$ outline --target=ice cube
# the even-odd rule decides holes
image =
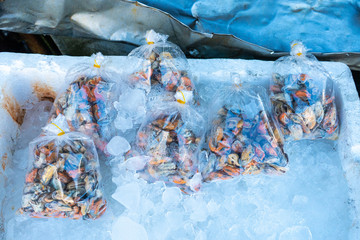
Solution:
[[[125,153],[131,149],[131,147],[128,141],[124,138],[120,136],[116,136],[112,138],[108,144],[107,143],[106,149],[108,153],[114,156],[117,156]]]
[[[147,232],[143,226],[135,222],[128,217],[122,216],[121,216],[113,223],[111,236],[113,240],[147,240],[148,238]]]
[[[310,229],[306,226],[294,226],[286,229],[282,232],[280,233],[279,240],[290,240],[288,239],[295,240],[312,240],[312,235]]]
[[[178,209],[175,209],[175,211],[168,211],[165,215],[168,228],[172,230],[176,230],[182,227],[182,224],[181,224],[184,220],[184,215],[182,211],[176,211]]]
[[[176,205],[180,202],[182,198],[182,194],[180,189],[177,187],[168,187],[170,188],[166,188],[162,195],[162,200],[165,205]]]
[[[146,100],[146,96],[144,91],[139,89],[130,89],[120,95],[119,100],[119,101],[114,103],[115,108],[119,111],[123,111],[127,113],[134,113],[138,106],[145,106]]]
[[[207,203],[207,207],[209,214],[214,214],[220,209],[220,205],[216,203],[214,199],[212,199]]]
[[[142,198],[141,201],[141,211],[143,212],[141,212],[143,216],[147,215],[149,211],[153,210],[155,206],[154,203],[150,200],[146,198]]]
[[[292,201],[292,204],[297,205],[304,205],[308,202],[308,198],[306,196],[302,195],[295,195]]]
[[[112,158],[108,158],[108,162],[110,166],[114,166],[119,164],[125,161],[123,160],[125,159],[124,156],[116,156]],[[113,168],[112,170],[116,171],[118,169]]]
[[[196,235],[195,240],[206,240],[207,239],[206,234],[204,231],[200,230]]]
[[[136,212],[139,210],[140,194],[140,188],[138,183],[134,182],[135,183],[124,184],[126,185],[119,186],[115,192],[112,196],[112,197],[123,205],[128,209],[131,211]]]
[[[202,179],[202,177],[201,173],[197,173],[190,179],[189,183],[190,189],[194,191],[198,191],[200,188],[201,183]]]
[[[184,203],[184,206],[186,210],[190,213],[190,219],[195,222],[202,222],[206,220],[208,216],[208,212],[207,210],[206,203],[203,199],[199,197],[195,198],[194,196],[190,196]]]
[[[132,128],[133,126],[133,122],[131,118],[128,118],[121,116],[119,113],[114,121],[114,123],[115,127],[123,132],[125,132],[127,130]]]
[[[126,163],[126,168],[130,170],[136,170],[134,171],[141,170],[145,167],[145,166],[148,161],[150,161],[151,158],[147,156],[137,156],[130,158],[126,160],[125,165]]]
[[[114,102],[114,106],[119,112],[123,118],[131,119],[133,121],[132,124],[141,124],[146,114],[146,96],[144,91],[140,89],[129,89],[123,93],[119,98],[119,101]],[[123,123],[129,124],[122,119],[118,119],[118,124],[120,124],[123,120]]]
[[[135,112],[132,116],[133,118],[134,124],[138,124],[142,123],[142,120],[143,122],[145,115],[146,117],[146,107],[143,105],[139,105],[141,106],[138,106]]]

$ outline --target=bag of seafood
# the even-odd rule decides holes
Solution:
[[[113,72],[107,68],[106,63],[107,59],[100,53],[92,56],[92,63],[89,62],[76,65],[67,72],[67,77],[69,84],[67,90],[56,99],[50,115],[49,123],[60,114],[64,115],[70,127],[70,131],[78,131],[91,137],[98,148],[103,151],[111,135],[110,126],[115,116],[116,112],[112,103],[116,100],[117,91],[116,89],[118,84],[116,84]]]
[[[155,98],[160,95],[163,100],[172,100],[175,98],[185,102],[192,102],[194,94],[194,85],[188,71],[189,68],[187,60],[181,49],[176,45],[168,41],[167,40],[168,36],[159,34],[152,30],[151,30],[146,33],[146,40],[147,44],[141,46],[133,50],[129,55],[131,61],[133,61],[134,68],[129,78],[130,80],[130,84],[143,89]],[[164,92],[165,94],[158,94],[158,92]]]
[[[339,123],[335,101],[335,95],[334,84],[330,76],[318,60],[312,55],[308,53],[304,45],[300,42],[294,41],[291,48],[290,56],[280,57],[274,64],[274,71],[270,88],[271,95],[272,111],[277,121],[286,140],[315,139],[321,138],[334,140],[338,137],[339,129]]]
[[[60,115],[49,124],[43,128],[43,134],[32,141],[29,145],[29,170],[26,176],[21,207],[18,212],[23,215],[38,218],[97,219],[106,211],[106,202],[103,197],[100,181],[101,181],[97,151],[93,142],[88,136],[77,132],[69,132],[70,129],[64,116]]]
[[[216,93],[210,114],[210,123],[211,127],[205,135],[205,144],[200,158],[202,175],[205,181],[210,181],[218,179],[229,179],[239,175],[265,173],[284,173],[287,169],[288,158],[283,149],[283,138],[277,126],[270,115],[270,104],[267,99],[266,90],[260,86],[253,86],[241,83],[238,77],[234,75],[232,84],[223,87]]]
[[[198,172],[198,156],[199,150],[205,129],[204,119],[189,105],[173,102],[160,104],[149,110],[146,119],[138,131],[134,150],[126,156],[126,162],[143,162],[140,168],[136,169],[139,176],[150,182],[163,181],[168,185],[173,186],[178,186],[183,192],[188,193],[198,190],[200,186],[201,176]]]

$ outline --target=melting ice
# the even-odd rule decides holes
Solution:
[[[348,206],[348,190],[337,151],[333,141],[302,141],[285,146],[290,160],[289,170],[285,175],[279,176],[255,175],[239,177],[235,179],[202,184],[201,190],[193,195],[185,195],[177,188],[167,187],[161,182],[150,184],[139,178],[133,171],[142,166],[144,159],[134,159],[128,163],[123,163],[120,156],[129,149],[127,140],[117,135],[110,142],[107,148],[110,153],[116,156],[111,163],[112,168],[104,165],[105,159],[101,159],[101,163],[105,196],[109,203],[107,211],[103,217],[94,221],[89,221],[58,219],[23,219],[14,213],[20,206],[28,156],[27,146],[20,144],[15,152],[13,162],[7,173],[6,198],[2,207],[2,211],[5,222],[5,239],[98,239],[124,239],[129,240],[164,239],[195,239],[199,240],[220,239],[293,239],[347,239],[348,230],[351,225]],[[33,126],[22,129],[19,138],[23,142],[28,142],[36,136],[46,117],[34,115],[25,116],[24,126]],[[33,109],[46,109],[46,103],[35,105]]]

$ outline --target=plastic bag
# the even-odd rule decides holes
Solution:
[[[274,71],[270,88],[271,93],[272,111],[281,128],[286,140],[315,139],[322,138],[335,140],[338,136],[339,130],[339,123],[335,101],[335,95],[334,84],[330,76],[313,55],[307,53],[307,50],[301,42],[293,42],[290,55],[278,59],[274,65]]]
[[[205,181],[210,181],[216,179],[228,179],[241,174],[256,174],[261,172],[270,173],[282,173],[286,171],[286,166],[288,161],[287,156],[283,150],[283,139],[272,119],[270,113],[270,105],[266,100],[266,92],[264,88],[259,86],[241,85],[238,79],[235,77],[233,85],[224,87],[216,94],[212,112],[211,129],[207,132],[205,146],[201,158],[201,170]]]
[[[111,135],[111,129],[110,125],[115,117],[116,112],[112,104],[116,98],[117,92],[113,74],[106,66],[106,60],[100,52],[93,57],[93,64],[87,63],[77,65],[70,69],[67,75],[69,82],[69,88],[55,100],[53,109],[52,109],[49,121],[50,122],[60,114],[64,115],[70,127],[70,131],[78,131],[92,137],[96,145],[100,150],[104,150],[107,141]]]
[[[102,215],[106,209],[106,202],[103,197],[100,183],[101,179],[97,152],[93,141],[87,136],[77,132],[68,132],[69,130],[65,117],[60,114],[52,123],[47,125],[44,129],[44,135],[40,136],[32,141],[29,145],[29,170],[26,176],[25,184],[23,192],[22,205],[19,213],[36,218],[47,218],[96,219]]]
[[[145,92],[156,91],[157,86],[160,86],[167,91],[176,94],[172,96],[180,101],[192,102],[193,98],[194,85],[189,75],[188,68],[189,68],[187,60],[184,54],[178,46],[168,41],[167,40],[168,36],[159,34],[151,30],[146,33],[146,40],[148,44],[140,46],[132,51],[129,56],[136,59],[135,70],[130,77],[130,82],[134,85],[147,91]]]
[[[144,162],[138,170],[139,175],[149,182],[163,181],[169,185],[174,185],[186,192],[190,190],[195,191],[198,189],[199,185],[191,181],[198,170],[198,155],[205,128],[203,118],[193,108],[188,105],[180,104],[176,102],[165,104],[158,104],[156,108],[150,109],[146,119],[140,128],[137,135],[135,152],[127,155],[127,161]]]

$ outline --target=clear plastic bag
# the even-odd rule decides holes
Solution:
[[[43,135],[33,140],[29,145],[29,170],[26,176],[25,184],[23,192],[22,206],[19,210],[20,214],[36,218],[56,218],[87,219],[97,219],[106,211],[106,202],[103,197],[99,167],[98,155],[93,141],[87,136],[77,132],[68,132],[69,130],[65,117],[60,114],[52,123],[47,125],[44,129]]]
[[[205,139],[206,140],[201,158],[201,171],[205,181],[209,181],[217,179],[227,179],[243,174],[257,174],[261,172],[268,173],[282,173],[287,170],[286,166],[288,161],[287,156],[283,150],[283,139],[279,131],[270,114],[270,105],[268,102],[265,89],[260,86],[253,86],[240,83],[238,78],[234,77],[235,84],[221,88],[214,99],[213,108],[211,112],[211,127],[207,132]]]
[[[93,63],[85,63],[77,65],[70,69],[67,75],[69,86],[66,91],[55,100],[53,109],[52,109],[49,121],[50,122],[60,114],[64,115],[70,127],[71,131],[78,131],[92,137],[96,145],[100,150],[104,150],[107,141],[111,135],[111,124],[115,117],[116,112],[112,104],[116,99],[118,94],[118,90],[114,80],[114,74],[106,66],[106,60],[102,54],[99,53],[91,57]]]
[[[338,137],[339,129],[339,123],[335,101],[335,95],[334,84],[330,76],[318,60],[313,55],[309,54],[302,43],[295,41],[292,45],[290,56],[280,57],[274,64],[274,71],[270,87],[272,107],[272,111],[281,128],[283,134],[286,140],[315,139],[321,138],[334,140]]]
[[[190,102],[193,100],[194,85],[188,71],[189,68],[187,60],[184,54],[178,46],[168,41],[166,35],[162,35],[151,30],[146,33],[146,40],[148,44],[140,46],[132,51],[128,56],[135,60],[134,72],[130,76],[130,83],[149,92],[157,89],[155,86],[159,85],[168,92],[174,93],[173,97],[181,101]]]
[[[187,193],[189,190],[196,191],[199,186],[195,184],[191,180],[198,171],[198,155],[205,128],[203,118],[193,108],[188,105],[180,104],[176,102],[172,102],[165,104],[159,104],[155,107],[149,110],[148,114],[146,119],[140,128],[137,135],[135,151],[127,155],[127,161],[143,161],[142,167],[137,169],[140,176],[149,182],[159,181],[163,181],[169,185],[175,185]]]

